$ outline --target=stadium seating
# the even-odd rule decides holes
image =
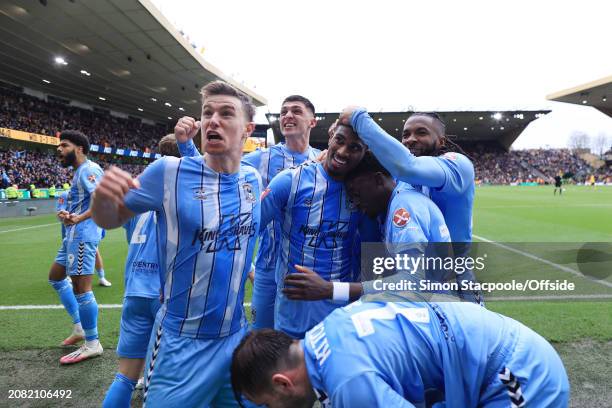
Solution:
[[[168,133],[164,125],[152,125],[146,124],[135,118],[125,119],[114,116],[107,112],[99,110],[88,110],[64,104],[58,101],[45,101],[32,96],[1,87],[0,88],[0,127],[36,133],[46,135],[55,135],[63,129],[74,129],[83,131],[90,139],[90,143],[115,148],[127,148],[137,150],[155,151],[159,138]]]

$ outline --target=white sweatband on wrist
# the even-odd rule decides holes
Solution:
[[[341,301],[345,302],[350,300],[350,283],[346,282],[333,282],[333,301]]]

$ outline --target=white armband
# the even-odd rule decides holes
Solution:
[[[345,302],[350,300],[350,283],[346,282],[333,282],[333,301],[341,301]]]

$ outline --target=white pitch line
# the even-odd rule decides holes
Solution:
[[[0,306],[0,310],[33,310],[56,309],[62,309],[65,307],[62,305],[53,304],[55,305],[12,305]],[[104,309],[117,309],[122,308],[122,304],[99,304],[97,308]],[[246,307],[251,307],[251,302],[247,302],[242,304]]]
[[[475,238],[502,248],[548,265],[565,272],[567,272],[580,277],[588,279],[596,283],[612,288],[612,283],[604,280],[600,280],[583,274],[580,272],[566,266],[561,265],[545,259],[539,257],[530,253],[516,249],[506,245],[496,242],[490,240],[486,238],[475,235],[472,236]]]
[[[54,223],[38,225],[27,227],[20,228],[9,230],[0,231],[0,234],[5,233],[13,232],[31,229],[49,226],[54,225],[61,225],[59,224],[61,223],[58,222]]]

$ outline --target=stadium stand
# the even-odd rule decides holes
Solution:
[[[62,103],[60,98],[45,101],[29,95],[0,87],[0,96],[2,100],[0,107],[0,127],[53,136],[63,129],[74,129],[83,131],[90,139],[90,143],[113,148],[127,148],[152,152],[155,148],[160,136],[168,133],[165,124],[149,125],[136,118],[130,118],[126,119],[113,116],[108,111],[98,110],[88,110]]]

